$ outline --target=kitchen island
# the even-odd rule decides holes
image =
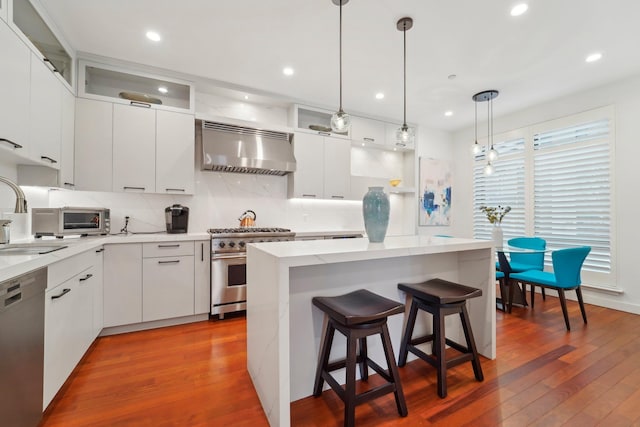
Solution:
[[[398,282],[417,282],[436,277],[483,289],[482,297],[468,301],[469,311],[478,351],[487,358],[495,359],[495,267],[492,241],[422,236],[386,237],[385,243],[369,243],[368,239],[320,240],[249,244],[247,252],[247,357],[248,370],[264,410],[272,426],[290,426],[290,402],[311,395],[321,334],[323,314],[311,304],[312,297],[318,295],[333,296],[364,288],[398,301],[404,301],[405,295],[396,288]],[[389,329],[396,357],[400,344],[403,316],[399,315],[389,318]],[[380,341],[372,338],[368,342],[369,357],[385,366]],[[456,339],[462,339],[459,321],[451,316],[447,321],[447,334]],[[345,341],[341,334],[336,334],[333,345],[332,360],[345,352]],[[430,327],[430,319],[424,315],[416,325],[416,333]],[[344,376],[338,371],[335,379],[344,383]]]

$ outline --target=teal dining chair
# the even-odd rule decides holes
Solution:
[[[510,252],[509,273],[517,273],[532,270],[544,271],[544,252],[536,253],[522,253]],[[507,246],[512,247],[525,249],[546,250],[546,240],[538,237],[517,237],[507,240]],[[509,301],[513,300],[514,290],[513,282],[508,278],[503,281],[505,287],[508,287]],[[522,287],[521,292],[523,304],[527,306],[526,295],[526,290]],[[542,291],[543,299],[547,298],[543,289]],[[499,263],[496,263],[496,269],[500,269]],[[511,312],[511,303],[508,311]]]
[[[531,287],[531,307],[534,308],[535,298],[535,286],[539,286],[543,289],[547,288],[557,290],[561,305],[567,330],[570,331],[570,324],[566,304],[565,291],[571,290],[575,290],[579,304],[584,323],[587,324],[587,318],[580,287],[581,283],[581,272],[583,264],[591,249],[589,246],[579,247],[556,250],[552,252],[553,272],[547,272],[535,270],[529,270],[524,272],[511,274],[509,279],[521,283],[525,289],[528,283]]]

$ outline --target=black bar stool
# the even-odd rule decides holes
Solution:
[[[409,351],[430,364],[437,369],[437,383],[438,395],[442,398],[447,396],[446,375],[446,369],[471,360],[476,380],[480,381],[484,379],[478,355],[466,306],[466,299],[482,296],[482,290],[439,279],[433,279],[424,282],[411,284],[405,283],[398,284],[398,288],[406,293],[412,300],[408,317],[405,318],[405,326],[399,354],[398,366],[404,366]],[[445,315],[460,313],[466,343],[466,347],[447,338],[445,334]],[[431,313],[433,317],[433,333],[420,337],[412,338],[418,309]],[[446,344],[463,354],[447,360],[445,354]],[[432,341],[432,355],[428,355],[415,346]]]
[[[325,315],[313,394],[316,397],[321,395],[324,381],[328,383],[345,404],[344,426],[355,426],[355,406],[386,394],[394,392],[398,413],[404,417],[408,413],[395,360],[387,326],[387,317],[404,312],[404,305],[366,290],[358,290],[341,296],[329,297],[314,297],[312,301],[314,305],[323,311]],[[366,336],[380,334],[389,370],[384,369],[367,356]],[[388,382],[387,383],[356,395],[356,364],[360,369],[360,377],[365,382],[368,378],[368,367],[370,367]],[[347,339],[347,354],[345,359],[330,363],[329,358],[335,330],[340,331]],[[346,385],[344,389],[329,372],[346,367]],[[359,352],[356,351],[359,343]]]

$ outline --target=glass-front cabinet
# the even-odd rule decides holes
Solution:
[[[134,72],[103,64],[79,60],[79,75],[78,96],[87,98],[146,107],[184,112],[194,112],[194,86],[189,82],[149,74],[141,72]]]
[[[6,10],[9,4],[8,0],[0,0],[0,14],[6,13],[10,18],[11,23],[21,38],[41,54],[45,63],[54,73],[58,73],[71,89],[73,86],[73,60],[74,56],[71,49],[67,47],[64,43],[54,32],[44,19],[38,9],[28,0],[19,0],[10,2],[11,10],[8,14]]]

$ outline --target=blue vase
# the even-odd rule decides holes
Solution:
[[[382,187],[369,187],[369,191],[365,195],[363,199],[363,215],[366,233],[370,242],[383,242],[385,237],[389,222],[390,208],[390,203],[388,197],[384,192]]]

